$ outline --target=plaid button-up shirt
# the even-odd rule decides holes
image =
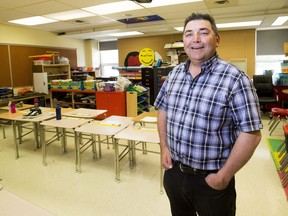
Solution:
[[[210,170],[220,169],[228,157],[240,131],[249,132],[262,129],[259,105],[255,89],[249,77],[243,72],[234,66],[218,58],[217,54],[206,62],[201,65],[201,73],[193,79],[188,70],[190,62],[189,59],[184,63],[177,66],[170,72],[161,89],[154,103],[155,107],[167,112],[167,140],[171,153],[173,159],[181,162],[197,169]]]

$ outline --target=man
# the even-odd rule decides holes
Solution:
[[[219,45],[220,39],[214,19],[207,14],[193,14],[185,20],[183,34],[184,49],[188,57],[185,63],[176,66],[168,76],[155,101],[155,106],[158,111],[158,127],[162,157],[162,164],[165,169],[164,180],[164,187],[170,202],[171,210],[173,216],[224,216],[230,216],[235,215],[236,207],[236,196],[234,175],[247,163],[260,141],[262,125],[258,100],[255,90],[249,77],[241,70],[219,58],[216,49]]]

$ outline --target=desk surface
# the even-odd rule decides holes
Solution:
[[[8,112],[2,113],[0,113],[0,119],[11,120],[22,121],[33,122],[37,122],[42,121],[47,119],[52,118],[56,116],[55,110],[54,108],[40,107],[42,114],[39,115],[34,118],[24,118],[23,116],[29,112],[30,111],[24,110],[20,110],[13,114]],[[73,109],[69,108],[63,108],[62,111],[62,113],[69,112]]]
[[[156,124],[157,122],[157,112],[144,112],[132,119],[135,122],[152,123]]]
[[[52,119],[45,121],[42,122],[41,125],[46,126],[48,126],[60,128],[73,129],[78,127],[91,121],[92,121],[92,119],[84,118],[78,118],[68,117],[62,116],[61,120]]]
[[[31,104],[23,104],[23,106],[21,107],[16,107],[16,112],[18,109],[18,111],[32,108],[33,107],[35,106]],[[0,110],[7,111],[9,110],[9,107],[7,106],[2,106],[1,108],[0,106]]]
[[[110,136],[114,135],[125,128],[129,126],[132,122],[130,117],[116,116],[111,116],[101,121],[94,121],[87,124],[83,125],[75,130],[75,131],[85,133],[97,134],[102,135],[106,135]]]
[[[96,118],[98,116],[103,114],[107,112],[107,110],[94,109],[80,108],[79,109],[75,109],[68,112],[63,113],[64,116],[76,117],[81,118]]]
[[[131,126],[124,129],[115,135],[114,138],[118,139],[122,139],[138,141],[145,142],[156,143],[160,143],[159,135],[157,129],[155,128],[138,127],[134,126]]]

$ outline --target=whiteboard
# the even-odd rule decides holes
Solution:
[[[231,58],[230,57],[229,62],[233,64],[246,73],[247,73],[247,58]]]

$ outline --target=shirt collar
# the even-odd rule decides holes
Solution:
[[[206,71],[206,69],[211,68],[212,64],[218,60],[219,58],[219,56],[217,52],[215,52],[215,55],[210,58],[210,59],[205,62],[202,63],[201,67],[201,71]],[[192,61],[188,58],[185,63],[184,68],[185,66],[185,71],[187,72],[189,71],[189,67],[191,62]]]

